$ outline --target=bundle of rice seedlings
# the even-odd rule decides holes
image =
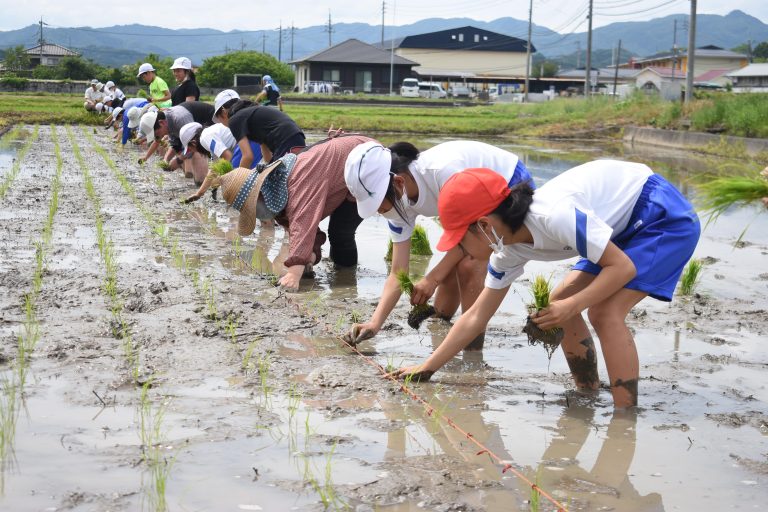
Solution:
[[[411,254],[429,256],[433,254],[430,245],[427,233],[424,227],[417,224],[414,229],[411,239]]]
[[[759,201],[764,197],[768,197],[768,178],[761,176],[752,177],[744,176],[729,176],[714,179],[698,186],[701,195],[699,202],[702,209],[709,213],[709,222],[716,220],[722,213],[732,206],[737,204],[744,205]]]
[[[523,331],[527,335],[528,339],[529,345],[534,345],[540,343],[545,349],[550,359],[552,355],[561,342],[564,336],[564,332],[562,328],[557,327],[549,330],[544,330],[537,326],[532,320],[532,315],[541,310],[549,306],[551,292],[550,279],[546,279],[541,275],[537,275],[531,283],[531,294],[534,301],[528,305],[528,315]]]
[[[157,167],[165,171],[169,171],[170,169],[170,164],[166,161],[164,159],[157,162]]]
[[[138,96],[136,97],[147,98],[148,96],[147,92],[143,89],[139,89],[136,94]]]
[[[684,269],[680,281],[680,294],[684,296],[688,296],[692,295],[700,276],[703,265],[700,259],[691,259]]]
[[[425,228],[420,225],[416,225],[411,237],[411,246],[410,255],[429,256],[433,255],[430,245],[428,236]],[[388,243],[388,248],[384,258],[388,262],[392,262],[393,250],[393,243],[391,238]]]
[[[408,315],[407,324],[414,329],[418,329],[424,320],[435,314],[435,308],[429,304],[425,303],[426,304],[414,305]],[[396,274],[401,291],[411,298],[413,291],[413,283],[410,277],[406,271],[400,271]]]
[[[230,161],[224,159],[220,159],[212,163],[210,167],[212,171],[216,173],[217,175],[222,176],[233,170],[233,166]]]

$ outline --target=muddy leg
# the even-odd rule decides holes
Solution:
[[[462,312],[467,311],[474,304],[484,287],[484,280],[487,270],[487,264],[469,256],[465,256],[456,267],[456,271]],[[465,347],[465,350],[482,350],[484,345],[485,331],[476,337],[470,344]]]
[[[639,362],[635,343],[631,333],[625,322],[626,315],[646,294],[635,290],[621,289],[612,296],[590,308],[588,312],[588,317],[600,340],[603,353],[609,376],[615,408],[621,408],[636,406],[638,401]]]
[[[434,302],[434,306],[436,311],[436,316],[450,320],[456,312],[460,304],[460,293],[458,279],[456,269],[453,269],[440,284],[436,290]]]
[[[561,325],[564,331],[564,336],[561,346],[572,374],[576,387],[582,391],[593,391],[599,389],[599,380],[597,370],[597,362],[594,342],[587,326],[580,313]],[[552,300],[561,300],[571,296],[585,288],[594,279],[593,275],[578,271],[571,271],[552,294]]]

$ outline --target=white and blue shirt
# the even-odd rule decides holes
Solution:
[[[503,253],[491,255],[485,286],[494,289],[504,289],[523,274],[525,264],[530,260],[543,261],[554,261],[580,256],[594,263],[599,261],[609,241],[625,229],[645,183],[654,172],[644,164],[610,160],[598,160],[581,165],[566,171],[537,189],[524,223],[533,236],[533,243],[505,244]]]

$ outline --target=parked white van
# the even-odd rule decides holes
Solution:
[[[426,98],[446,98],[447,94],[446,92],[439,83],[429,82],[419,82],[419,96]]]
[[[403,80],[400,90],[401,97],[419,97],[419,83],[417,79],[413,78],[407,78]]]

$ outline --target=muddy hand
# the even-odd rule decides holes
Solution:
[[[287,273],[279,279],[278,283],[281,289],[288,292],[297,292],[299,289],[299,279],[298,279],[290,273]]]
[[[349,332],[344,335],[342,339],[347,343],[354,346],[365,340],[372,338],[376,335],[377,330],[367,324],[355,324],[350,328]]]
[[[424,369],[422,365],[414,365],[416,366],[404,367],[386,374],[385,377],[399,379],[401,378],[406,379],[410,378],[411,382],[424,382],[429,381],[435,371]]]
[[[426,303],[433,295],[439,283],[425,277],[423,278],[413,285],[413,291],[411,295],[411,304],[416,305]]]
[[[189,204],[200,199],[202,197],[196,194],[194,194],[183,200],[184,205],[185,204]]]
[[[566,321],[579,313],[578,309],[574,301],[570,297],[565,299],[554,301],[547,307],[535,313],[531,317],[532,321],[540,328],[544,330],[552,329],[561,325]]]

